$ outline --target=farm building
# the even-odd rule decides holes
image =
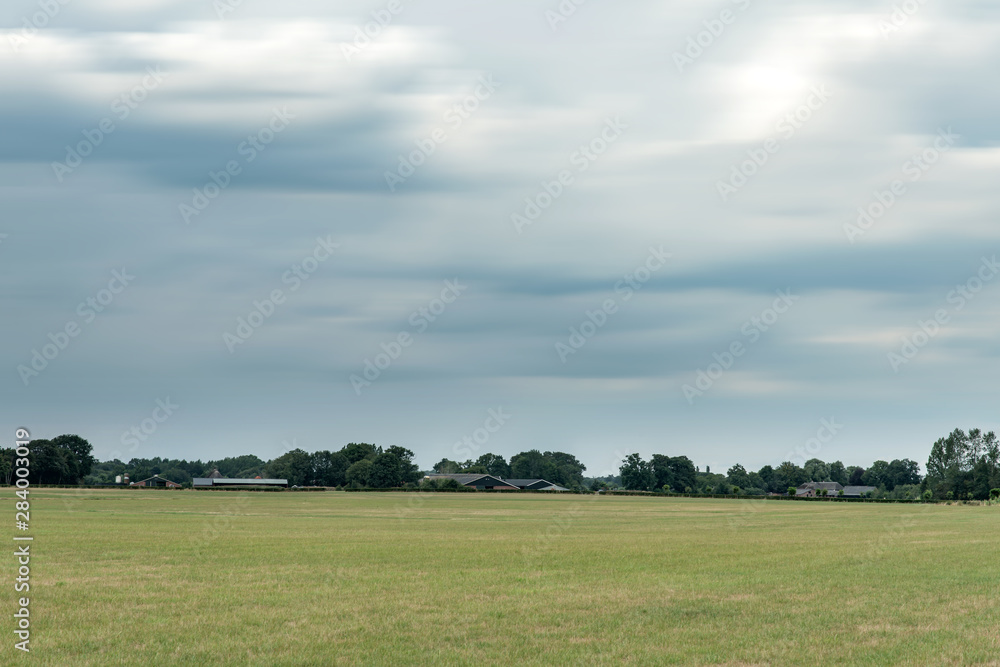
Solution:
[[[288,479],[239,478],[225,478],[221,477],[194,478],[192,483],[194,488],[214,488],[240,486],[258,486],[281,487],[288,487]]]
[[[796,492],[796,496],[813,497],[822,495],[822,491],[826,490],[828,496],[859,497],[876,490],[876,487],[870,486],[843,486],[838,483],[832,482],[810,482],[798,486]]]
[[[552,491],[569,491],[569,489],[547,481],[543,479],[506,479],[504,481],[523,490]]]
[[[158,475],[153,475],[155,476],[136,482],[130,483],[129,486],[153,488],[181,488],[181,484],[176,483],[159,477]]]
[[[433,474],[425,476],[425,479],[434,480],[453,479],[464,486],[485,490],[508,490],[512,491],[519,490],[517,487],[497,477],[481,474]]]
[[[797,487],[796,496],[805,496],[810,497],[822,495],[822,491],[826,491],[828,496],[837,496],[839,491],[844,488],[841,484],[834,482],[808,482]]]

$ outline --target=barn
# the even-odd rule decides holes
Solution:
[[[514,491],[519,490],[517,487],[497,477],[491,475],[467,473],[469,474],[435,474],[427,475],[424,479],[440,481],[446,479],[453,479],[463,486],[471,487],[481,490],[497,490]]]
[[[558,491],[562,492],[569,491],[569,489],[542,479],[506,479],[504,481],[523,490],[548,491]]]
[[[176,483],[160,477],[157,475],[137,482],[130,483],[130,486],[152,488],[181,488],[181,484]]]
[[[207,477],[209,478],[194,478],[192,483],[194,488],[200,489],[209,488],[218,488],[244,486],[288,487],[288,479],[239,478]]]

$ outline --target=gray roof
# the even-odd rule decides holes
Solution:
[[[506,481],[488,474],[468,473],[459,473],[455,474],[429,474],[425,478],[434,479],[453,479],[465,486],[473,485],[477,482],[486,478],[502,485],[511,486],[515,486]],[[491,484],[493,487],[497,484]]]
[[[214,486],[237,485],[288,485],[288,479],[262,479],[240,478],[193,478],[193,486]]]
[[[808,482],[797,487],[800,489],[826,489],[830,491],[838,491],[844,487],[838,483],[834,482]]]
[[[555,484],[543,479],[532,479],[527,478],[523,479],[505,479],[504,481],[520,488],[534,487],[531,490],[562,491],[568,491],[569,489]]]
[[[161,477],[157,474],[151,477],[141,480],[136,481],[131,484],[138,484],[143,482],[147,482],[153,480],[157,480],[172,484],[176,484],[176,483]]]
[[[877,487],[871,486],[846,486],[843,490],[845,496],[857,496],[877,490]]]

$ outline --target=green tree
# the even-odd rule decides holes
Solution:
[[[671,483],[672,487],[675,491],[682,492],[684,488],[688,487],[695,488],[697,484],[697,471],[692,461],[686,456],[678,456],[669,458],[669,463],[672,479]]]
[[[0,479],[6,484],[11,484],[13,473],[13,463],[15,456],[15,448],[0,448]]]
[[[353,487],[369,487],[369,480],[373,466],[373,461],[370,459],[361,459],[350,466],[347,470],[345,475],[347,484]]]
[[[266,463],[258,457],[254,455],[240,455],[242,456],[229,457],[216,461],[209,461],[206,465],[210,473],[211,469],[218,469],[223,476],[229,478],[250,478],[263,474]]]
[[[56,446],[52,441],[43,439],[31,440],[28,445],[30,452],[29,481],[35,484],[60,484],[75,483],[75,479],[71,481],[71,468],[67,449]],[[75,470],[75,460],[72,466]]]
[[[845,467],[841,461],[836,461],[829,464],[829,480],[840,484],[845,487],[849,481],[849,476]]]
[[[554,479],[546,477],[550,481],[568,487],[580,487],[583,483],[583,474],[586,468],[575,456],[564,452],[552,451],[547,451],[542,455],[546,460],[550,461],[555,468]]]
[[[888,464],[884,481],[887,489],[891,491],[897,486],[920,484],[921,478],[919,464],[915,461],[908,459],[895,459]]]
[[[736,464],[727,471],[727,479],[730,484],[736,486],[743,488],[747,488],[751,486],[750,477],[745,468],[741,464]]]
[[[436,473],[441,474],[453,474],[458,472],[461,468],[460,464],[447,458],[445,458],[432,466],[432,470]]]
[[[820,482],[828,481],[830,476],[830,466],[816,457],[805,462],[803,468],[807,481]]]
[[[401,463],[399,457],[391,453],[386,452],[377,456],[371,463],[371,467],[368,476],[368,485],[374,488],[388,488],[400,486],[402,480],[400,475]]]
[[[651,458],[650,463],[655,479],[655,487],[662,488],[670,489],[674,486],[673,471],[670,457],[659,454],[654,454]]]
[[[319,486],[343,486],[346,482],[346,472],[351,464],[347,456],[341,452],[319,451],[312,455],[311,463],[312,483]]]
[[[476,465],[481,466],[485,469],[487,474],[503,478],[507,478],[511,477],[511,468],[503,456],[491,453],[487,453],[480,456],[476,461]]]
[[[364,443],[350,443],[341,449],[341,453],[345,455],[351,464],[352,464],[364,459],[374,459],[381,451],[381,449],[372,444]]]
[[[289,485],[300,486],[305,485],[312,477],[312,456],[300,448],[296,448],[269,462],[265,467],[265,476],[269,478],[287,479]]]
[[[562,483],[557,478],[557,469],[554,463],[546,458],[539,450],[533,449],[515,455],[510,459],[511,478],[525,479],[540,478],[556,483]]]
[[[775,483],[774,472],[773,466],[765,465],[757,473],[763,482],[762,487],[768,491],[775,493],[780,491],[780,485]]]
[[[84,476],[89,475],[96,460],[92,454],[92,446],[88,441],[77,435],[60,435],[52,440],[53,445],[66,451],[67,466],[71,477],[70,483],[78,483]]]
[[[624,463],[620,466],[620,473],[623,487],[628,490],[648,490],[654,487],[656,483],[656,477],[653,471],[651,463],[644,461],[638,453],[634,453],[627,456]]]
[[[774,472],[774,483],[780,488],[796,487],[808,481],[807,475],[803,469],[791,462],[785,460]]]
[[[892,482],[889,473],[889,463],[883,460],[876,460],[865,472],[862,477],[864,485],[879,487],[884,486],[890,491]]]

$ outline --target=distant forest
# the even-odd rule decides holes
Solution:
[[[490,453],[462,462],[442,458],[431,470],[438,473],[481,473],[506,478],[541,478],[576,491],[619,489],[660,492],[758,496],[770,493],[786,493],[788,489],[811,481],[875,487],[873,498],[989,499],[992,490],[1000,488],[1000,444],[993,432],[956,430],[933,443],[926,466],[927,476],[921,476],[919,463],[909,459],[877,460],[867,468],[813,458],[800,466],[791,461],[750,471],[737,463],[722,474],[700,469],[686,456],[654,455],[647,461],[637,454],[628,455],[615,476],[586,477],[586,467],[570,453],[531,450],[514,455],[509,462],[502,456]],[[77,435],[64,435],[48,440],[30,441],[29,481],[35,484],[114,485],[116,476],[127,474],[132,482],[157,475],[186,486],[196,477],[206,477],[216,468],[224,477],[237,478],[286,478],[291,485],[360,488],[383,488],[433,486],[413,462],[414,452],[400,446],[383,447],[365,443],[350,443],[337,451],[308,452],[297,448],[267,462],[251,454],[204,462],[162,458],[96,461],[89,441]],[[16,457],[13,448],[0,450],[0,478],[12,483]]]

